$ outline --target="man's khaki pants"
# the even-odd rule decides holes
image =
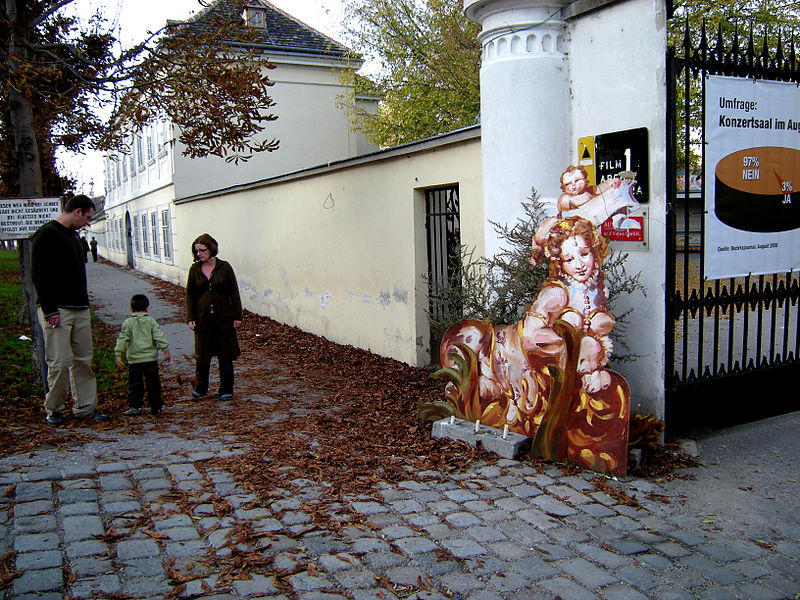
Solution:
[[[92,345],[90,315],[89,309],[72,310],[59,308],[61,324],[53,329],[47,322],[41,309],[38,310],[39,321],[44,334],[45,358],[48,368],[48,390],[43,407],[48,413],[64,411],[67,393],[71,388],[73,399],[73,414],[77,417],[87,416],[95,410],[97,401],[95,377],[91,365],[93,350]]]

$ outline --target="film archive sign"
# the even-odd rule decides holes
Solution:
[[[800,268],[800,91],[795,84],[718,76],[709,76],[706,82],[706,168],[704,176],[706,212],[705,277],[709,279],[792,271]]]
[[[622,219],[619,215],[623,212],[618,210],[616,218],[609,217],[601,224],[601,232],[607,240],[617,242],[632,242],[624,246],[626,250],[646,249],[648,244],[648,222],[646,205],[649,201],[649,172],[648,129],[643,127],[578,138],[579,165],[587,172],[588,183],[601,189],[608,189],[606,182],[618,180],[624,183],[629,194]],[[613,212],[613,197],[604,198],[609,194],[603,192],[604,200],[608,205],[608,213]]]
[[[29,238],[43,224],[58,217],[61,211],[61,198],[47,198],[25,199],[14,198],[16,199],[0,199],[0,240],[15,240]]]

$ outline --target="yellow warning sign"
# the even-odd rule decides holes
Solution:
[[[588,177],[588,185],[596,185],[595,170],[595,144],[593,135],[579,138],[578,143],[578,154],[579,160],[578,164],[586,170]]]

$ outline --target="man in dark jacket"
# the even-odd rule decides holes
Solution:
[[[86,195],[78,195],[68,201],[63,211],[56,219],[41,226],[33,236],[31,245],[32,277],[38,298],[40,324],[44,333],[45,357],[48,368],[48,391],[45,398],[46,422],[51,425],[59,425],[63,422],[62,413],[65,407],[67,392],[71,389],[74,401],[73,414],[78,418],[91,418],[97,421],[105,421],[108,417],[96,411],[96,380],[91,366],[92,344],[88,294],[84,260],[86,255],[77,231],[88,224],[95,211],[94,203]]]

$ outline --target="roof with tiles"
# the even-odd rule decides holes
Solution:
[[[190,27],[213,27],[214,22],[235,22],[239,19],[244,27],[243,11],[248,8],[264,10],[264,28],[254,28],[266,47],[310,54],[341,57],[350,54],[350,50],[345,46],[332,39],[264,0],[214,0],[205,9],[184,23]]]

